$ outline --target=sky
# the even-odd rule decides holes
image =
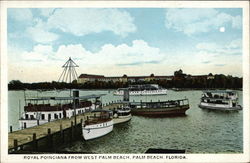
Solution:
[[[204,75],[209,73],[230,75],[242,77],[242,9],[238,8],[8,8],[7,13],[8,67],[8,81],[15,80],[19,80],[23,82],[32,82],[57,81],[62,73],[64,63],[71,57],[79,66],[76,70],[79,75],[83,73],[110,76],[121,76],[125,74],[129,76],[149,75],[153,73],[155,75],[173,75],[176,70],[182,69],[184,73],[195,75]]]

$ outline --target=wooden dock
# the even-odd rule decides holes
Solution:
[[[41,125],[12,132],[11,131],[8,135],[8,145],[9,153],[12,153],[19,150],[22,150],[25,145],[27,145],[31,146],[32,151],[36,151],[38,145],[38,141],[43,139],[47,139],[47,143],[50,145],[53,144],[53,139],[51,138],[54,134],[58,134],[59,132],[59,137],[62,142],[65,142],[65,137],[70,137],[70,141],[73,141],[76,134],[82,137],[81,132],[82,128],[81,127],[82,121],[86,120],[88,115],[89,116],[92,114],[89,112],[85,112],[87,113],[81,114],[76,116],[76,125],[75,122],[75,117],[60,119],[46,123]],[[119,103],[112,103],[102,107],[105,109],[112,110],[121,106],[123,104]],[[69,132],[64,132],[69,129]],[[77,125],[78,129],[75,129]],[[77,133],[75,132],[78,131]]]

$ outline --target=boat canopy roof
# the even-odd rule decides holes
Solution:
[[[28,100],[33,101],[48,100],[72,100],[76,99],[87,100],[93,98],[101,98],[99,97],[103,96],[107,94],[101,94],[97,95],[91,94],[93,95],[89,95],[77,97],[47,97],[31,98],[25,100]]]
[[[96,109],[91,111],[92,113],[97,112],[112,112],[109,110],[100,109]]]
[[[237,91],[233,90],[204,90],[203,93],[209,93],[207,92],[214,93],[234,93]]]
[[[183,102],[189,103],[188,99],[177,99],[179,100],[175,100],[161,101],[157,101],[143,102],[130,102],[130,106],[131,104],[132,106],[135,105],[136,106],[150,104],[161,104],[170,103],[171,104],[172,103],[184,101]]]
[[[225,98],[217,98],[211,97],[213,98],[209,97],[203,97],[200,99],[207,99],[212,100],[216,100],[229,101],[235,101],[237,99]]]

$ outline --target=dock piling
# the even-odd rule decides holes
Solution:
[[[48,130],[48,135],[52,134],[51,133],[51,129],[49,127],[48,129],[47,132]]]
[[[10,133],[12,133],[12,126],[10,126]]]
[[[16,151],[18,147],[18,143],[17,139],[14,139],[14,150]]]
[[[73,140],[73,122],[71,120],[71,124],[70,135],[70,142],[74,141]]]
[[[47,141],[47,145],[48,149],[52,149],[53,145],[51,133],[51,129],[49,127],[48,130]]]
[[[36,133],[33,133],[33,151],[37,151],[37,146]]]

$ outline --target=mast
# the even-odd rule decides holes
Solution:
[[[59,78],[58,82],[64,82],[68,83],[67,82],[71,83],[73,80],[77,80],[78,76],[76,71],[75,68],[75,67],[79,67],[71,58],[70,56],[68,60],[68,61],[61,67],[65,69],[63,71]]]
[[[19,119],[21,119],[21,106],[20,102],[21,100],[19,98]]]
[[[75,68],[75,67],[79,67],[71,58],[70,56],[68,60],[63,66],[62,65],[63,71],[59,78],[58,82],[63,82],[70,83],[71,85],[72,81],[77,80],[78,76],[76,71]],[[76,111],[75,100],[75,96],[73,93],[73,106],[74,112],[75,126],[76,124]],[[71,96],[71,87],[70,89],[70,98]]]
[[[27,104],[26,99],[25,88],[24,90],[24,95],[25,107]]]
[[[76,71],[75,68],[75,67],[79,67],[71,58],[70,56],[68,60],[63,66],[62,65],[63,71],[59,78],[58,82],[61,82],[72,83],[72,81],[77,80],[78,76]],[[71,95],[71,88],[70,90],[70,97]]]

